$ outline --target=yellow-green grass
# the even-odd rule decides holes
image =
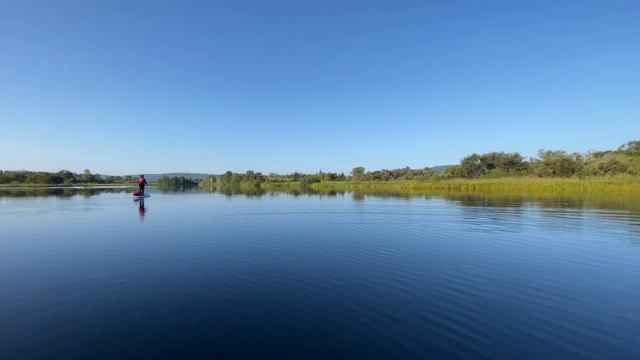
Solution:
[[[324,182],[312,184],[312,188],[318,190],[373,191],[405,191],[415,193],[429,193],[452,192],[476,194],[529,194],[570,195],[574,194],[631,195],[640,196],[640,177],[604,177],[583,179],[575,178],[511,178],[489,179],[464,179],[429,181],[403,181],[369,182],[346,181],[342,182]]]

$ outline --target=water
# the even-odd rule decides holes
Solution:
[[[289,194],[227,195],[196,192],[153,194],[142,206],[131,200],[126,190],[50,190],[0,192],[0,359],[318,358],[545,359],[640,359],[640,212],[634,199],[590,199],[482,197],[465,195],[407,196],[352,194]]]

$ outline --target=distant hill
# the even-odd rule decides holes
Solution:
[[[448,168],[454,165],[441,165],[439,166],[435,166],[430,168],[438,174],[443,174],[446,170]]]

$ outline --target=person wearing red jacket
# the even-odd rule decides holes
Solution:
[[[139,192],[142,197],[144,194],[144,189],[147,184],[148,186],[148,184],[144,176],[145,175],[140,175],[140,178],[136,180],[139,187]]]

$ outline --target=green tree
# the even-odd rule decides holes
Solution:
[[[569,154],[564,151],[551,151],[539,150],[538,155],[539,159],[535,159],[532,161],[531,168],[533,175],[541,177],[570,177],[583,170],[584,164],[584,158],[578,153]]]
[[[89,169],[85,169],[81,175],[79,177],[79,181],[82,183],[91,183],[96,182],[96,176],[92,174],[90,170]]]
[[[352,169],[351,174],[353,176],[354,180],[363,180],[365,172],[365,168],[360,166]]]
[[[630,141],[625,144],[621,145],[618,150],[618,151],[628,153],[626,154],[633,155],[640,155],[640,141],[636,140],[637,141]]]
[[[460,168],[459,170],[462,177],[469,178],[476,178],[480,177],[484,175],[488,172],[485,167],[481,160],[481,156],[475,153],[471,155],[464,158],[460,161]]]

